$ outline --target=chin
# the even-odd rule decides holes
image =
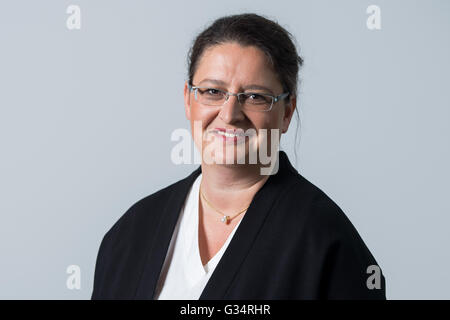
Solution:
[[[238,155],[227,155],[220,152],[218,152],[215,158],[215,163],[219,165],[228,166],[237,166],[248,163],[247,162],[247,154],[236,156]]]

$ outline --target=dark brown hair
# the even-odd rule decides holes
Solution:
[[[299,70],[303,63],[303,59],[298,55],[296,47],[294,44],[295,40],[290,33],[276,22],[259,15],[252,13],[245,13],[222,17],[217,19],[194,39],[193,44],[188,53],[188,81],[192,86],[192,81],[203,53],[208,49],[216,45],[232,42],[236,42],[243,46],[254,46],[260,49],[264,53],[282,85],[284,92],[290,93],[285,102],[292,96],[297,97],[297,87]],[[296,110],[298,125],[300,121],[298,113],[298,101]]]

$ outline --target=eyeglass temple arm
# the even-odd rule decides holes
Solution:
[[[279,100],[283,99],[289,95],[289,92],[285,92],[287,93],[283,93],[276,97],[274,97],[274,102],[278,102]]]
[[[195,86],[192,86],[188,81],[188,87],[189,91],[192,91],[194,87]],[[195,100],[197,100],[197,90],[195,90],[194,95]]]

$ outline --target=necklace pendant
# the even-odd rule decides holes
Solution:
[[[228,223],[229,217],[230,216],[224,215],[221,219],[222,222],[226,224]]]

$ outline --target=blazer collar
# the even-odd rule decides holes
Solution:
[[[225,299],[228,289],[236,275],[242,262],[248,254],[262,226],[276,199],[288,189],[292,182],[288,178],[292,178],[299,173],[291,164],[285,152],[280,150],[278,159],[279,165],[277,173],[269,177],[264,185],[258,190],[240,224],[209,280],[199,299]],[[174,184],[169,197],[166,201],[167,205],[161,214],[161,218],[155,234],[150,244],[148,256],[141,280],[136,291],[135,299],[153,299],[156,286],[178,218],[190,187],[201,172],[201,165],[187,177]]]

